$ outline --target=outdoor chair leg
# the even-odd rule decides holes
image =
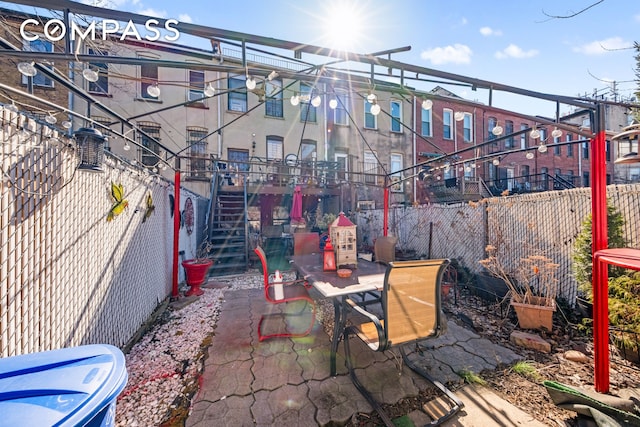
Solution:
[[[306,336],[310,333],[315,323],[316,311],[316,307],[315,303],[305,300],[306,304],[298,313],[275,313],[262,315],[258,324],[258,337],[260,342],[272,338],[298,338]],[[309,326],[305,331],[296,333],[290,332],[282,332],[271,334],[262,334],[262,325],[264,320],[268,318],[274,318],[279,317],[285,319],[285,325],[287,317],[294,317],[303,316],[305,311],[306,305],[311,305],[311,320]]]
[[[395,427],[395,425],[380,405],[363,385],[356,376],[350,352],[348,327],[344,333],[343,342],[344,340],[345,356],[346,365],[349,371],[350,377],[355,387],[379,415],[386,427]]]
[[[432,377],[423,369],[410,360],[405,350],[405,346],[400,346],[400,351],[404,362],[409,368],[423,377],[443,392],[449,401],[450,410],[442,416],[436,420],[432,421],[429,425],[438,425],[449,419],[464,407],[464,403],[452,392],[445,386],[443,384]],[[420,352],[422,351],[416,342],[416,349]]]

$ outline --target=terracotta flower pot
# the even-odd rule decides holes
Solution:
[[[546,305],[546,299],[541,297],[532,297],[531,303],[522,303],[515,295],[511,300],[511,304],[514,308],[518,319],[519,326],[524,329],[544,329],[551,331],[553,327],[553,314],[556,309],[555,301],[552,301],[552,305]]]
[[[212,265],[213,261],[208,259],[206,260],[191,259],[182,261],[182,266],[184,267],[186,276],[186,283],[190,286],[190,290],[185,293],[186,297],[191,295],[200,296],[205,292],[200,289],[200,287],[205,281],[209,269]]]

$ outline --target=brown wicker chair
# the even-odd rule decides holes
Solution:
[[[353,314],[357,313],[365,317],[368,321],[358,324],[352,324],[345,328],[344,339],[346,365],[355,386],[380,415],[387,426],[394,425],[379,404],[360,382],[355,373],[349,342],[349,335],[356,335],[373,351],[384,351],[397,346],[407,366],[433,384],[446,395],[450,407],[441,417],[430,424],[437,425],[450,418],[463,407],[463,403],[442,384],[431,377],[425,371],[410,360],[404,346],[413,344],[421,351],[418,345],[420,341],[439,336],[446,330],[446,321],[441,309],[441,284],[443,274],[450,261],[446,259],[435,259],[431,260],[403,261],[389,263],[385,276],[382,294],[382,316],[373,313],[352,299],[345,300]],[[351,316],[350,321],[355,319],[360,316]]]
[[[264,287],[265,299],[272,304],[284,304],[295,301],[304,301],[311,306],[311,317],[309,325],[306,330],[299,332],[280,332],[268,334],[263,334],[262,329],[263,321],[268,318],[277,317],[285,319],[290,316],[300,316],[304,313],[304,309],[297,313],[272,313],[263,315],[258,324],[258,332],[259,342],[269,338],[284,337],[302,337],[308,335],[311,331],[315,322],[316,308],[315,302],[309,294],[306,280],[282,281],[284,298],[280,300],[275,299],[274,284],[272,277],[269,272],[266,256],[264,250],[258,245],[254,250],[261,262],[264,276]]]

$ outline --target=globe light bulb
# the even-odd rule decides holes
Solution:
[[[152,85],[148,86],[147,91],[148,95],[155,98],[159,97],[160,93],[160,90],[157,84]]]
[[[547,146],[543,144],[542,144],[538,147],[538,151],[541,153],[546,153],[547,151]]]
[[[378,105],[380,104],[373,104],[370,109],[371,114],[375,116],[376,116],[380,113],[381,109],[382,108]]]
[[[540,133],[537,129],[533,129],[530,133],[530,137],[534,139],[536,139],[540,138]]]
[[[377,99],[377,97],[375,93],[371,92],[367,95],[367,101],[370,103],[374,103]]]
[[[46,118],[45,116],[45,121],[49,124],[55,124],[57,122],[57,118],[51,114],[49,114]]]
[[[433,105],[433,101],[429,99],[424,99],[422,103],[422,108],[426,110],[427,110],[431,109]]]
[[[249,90],[254,90],[256,86],[256,82],[254,78],[250,76],[247,76],[246,83],[246,88]]]
[[[555,128],[552,132],[551,135],[553,138],[557,138],[561,137],[563,133],[562,132],[560,129]]]
[[[131,147],[130,146],[127,141],[126,143],[125,141],[125,145],[123,146],[123,150],[125,151],[129,151]]]
[[[332,109],[336,109],[338,105],[338,101],[335,99],[331,99],[329,102],[329,107]]]
[[[296,94],[290,98],[290,102],[292,106],[297,106],[299,104],[300,100],[299,96]]]
[[[208,83],[204,90],[204,95],[208,97],[213,97],[215,94],[215,88],[212,83]]]
[[[491,131],[493,135],[497,136],[502,135],[503,131],[503,129],[500,125],[496,125]]]
[[[311,105],[315,107],[316,107],[320,106],[321,102],[321,97],[318,95],[311,100]]]
[[[493,159],[492,163],[494,166],[498,166],[500,164],[500,160],[498,159]]]
[[[457,112],[455,112],[454,117],[455,121],[462,121],[464,118],[464,113],[459,111]]]
[[[61,123],[62,127],[66,129],[70,129],[72,126],[72,125],[71,121],[66,120]]]
[[[37,70],[35,67],[33,62],[21,62],[17,64],[17,67],[20,73],[25,76],[29,77],[33,77],[37,74]]]
[[[532,152],[527,152],[525,156],[526,158],[530,160],[534,158],[534,153]]]
[[[94,70],[90,68],[85,68],[82,72],[83,77],[88,81],[91,82],[96,82],[99,78],[99,74]]]

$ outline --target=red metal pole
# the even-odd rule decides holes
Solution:
[[[592,256],[597,250],[606,249],[608,245],[607,230],[606,168],[606,138],[604,128],[604,113],[601,105],[597,105],[595,124],[595,138],[591,140],[591,151],[592,155],[591,164],[592,181],[591,185],[592,203]],[[608,269],[605,263],[593,261],[592,267],[594,342],[594,383],[596,391],[602,393],[609,393],[609,363],[608,340]]]
[[[389,188],[386,183],[385,179],[385,184],[383,196],[383,236],[387,236],[388,234],[388,228],[389,206]]]
[[[179,293],[178,282],[178,271],[179,265],[178,261],[179,253],[179,241],[180,219],[180,171],[176,168],[175,175],[175,182],[174,213],[173,217],[174,219],[173,242],[173,266],[172,289],[172,296],[177,297]]]

